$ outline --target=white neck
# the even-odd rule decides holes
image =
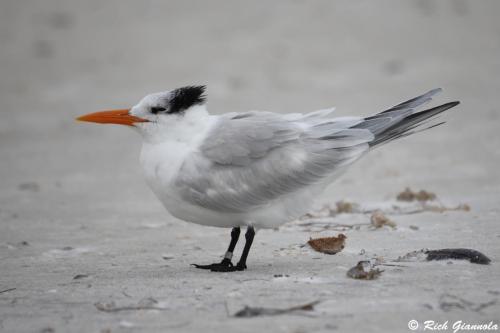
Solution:
[[[188,155],[198,150],[201,143],[207,135],[216,122],[218,117],[209,115],[205,106],[196,106],[186,111],[186,113],[178,118],[172,118],[166,123],[159,123],[147,131],[142,133],[143,139],[143,144],[141,152],[141,163],[147,180],[149,184],[153,189],[157,186],[165,186],[176,176],[177,172]]]

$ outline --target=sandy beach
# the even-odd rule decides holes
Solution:
[[[421,332],[425,321],[448,322],[448,333],[456,321],[473,324],[500,323],[500,147],[498,94],[500,90],[500,1],[316,1],[231,2],[217,1],[46,1],[1,1],[0,5],[0,332],[340,332],[408,332],[409,320],[417,320]],[[206,84],[210,113],[264,110],[286,113],[311,111],[335,106],[339,116],[373,114],[436,87],[444,88],[433,105],[459,99],[462,104],[440,118],[446,125],[391,143],[369,153],[318,198],[314,212],[328,205],[333,213],[288,223],[278,230],[258,230],[249,258],[247,271],[222,274],[198,270],[191,263],[210,263],[224,255],[231,230],[192,225],[170,216],[144,182],[139,163],[140,137],[128,128],[77,123],[74,117],[94,111],[133,106],[146,94],[191,84]],[[482,252],[492,260],[488,266],[461,260],[396,262],[397,258],[417,249],[469,248]],[[407,187],[434,192],[438,198],[428,204],[448,208],[466,205],[471,209],[411,212],[421,204],[396,201],[396,196]],[[318,253],[305,244],[311,238],[334,236],[346,234],[345,249],[334,255]],[[244,306],[283,309],[318,301],[311,309],[245,319],[235,316]],[[378,260],[382,274],[372,281],[348,278],[347,271],[361,260]],[[371,210],[380,208],[397,226],[376,229],[370,226]],[[335,213],[336,203],[342,200],[358,204],[354,212]]]

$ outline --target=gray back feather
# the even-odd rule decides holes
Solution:
[[[319,183],[332,176],[357,159],[368,149],[368,144],[374,137],[370,130],[349,128],[354,124],[360,123],[363,118],[346,118],[324,119],[332,112],[324,111],[314,114],[289,116],[271,113],[256,113],[232,114],[222,118],[200,147],[199,152],[191,155],[184,163],[175,183],[181,191],[183,199],[211,210],[235,213],[243,213],[267,204],[271,201],[311,185]]]

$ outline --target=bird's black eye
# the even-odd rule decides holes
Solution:
[[[160,113],[161,112],[166,111],[166,108],[162,107],[151,107],[151,112],[154,114]]]

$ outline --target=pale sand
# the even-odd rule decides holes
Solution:
[[[0,332],[39,332],[50,327],[57,332],[159,332],[167,331],[244,332],[388,331],[406,332],[409,319],[485,323],[499,319],[500,307],[500,207],[500,147],[498,98],[500,90],[500,3],[496,1],[392,1],[346,2],[247,2],[186,1],[169,4],[165,2],[84,1],[0,2],[0,229],[0,291],[17,288],[0,294]],[[197,270],[188,264],[218,261],[229,240],[229,231],[188,224],[168,216],[142,180],[138,160],[140,145],[137,135],[126,128],[75,123],[74,117],[89,112],[132,105],[147,93],[200,82],[208,84],[209,108],[214,113],[260,109],[296,113],[337,105],[339,115],[371,114],[440,85],[445,90],[435,103],[459,99],[463,104],[447,114],[447,125],[382,147],[361,160],[318,201],[318,206],[346,198],[363,204],[388,201],[406,186],[434,191],[445,204],[469,203],[472,211],[389,216],[397,223],[397,230],[348,230],[345,250],[331,257],[298,247],[311,237],[337,235],[337,231],[311,232],[291,224],[278,231],[258,231],[245,273],[219,274]],[[489,267],[462,262],[405,263],[405,267],[387,267],[378,280],[358,281],[346,277],[346,271],[360,260],[379,255],[390,260],[415,249],[465,247],[482,251],[493,260]],[[309,317],[299,314],[243,319],[228,317],[245,306],[285,307],[321,300]],[[152,296],[160,309],[109,313],[97,310],[95,302],[131,305]],[[336,216],[331,223],[368,223],[369,215],[357,214]],[[496,302],[478,311],[479,304]],[[449,310],[445,303],[459,304]],[[455,296],[471,303],[456,301]]]

